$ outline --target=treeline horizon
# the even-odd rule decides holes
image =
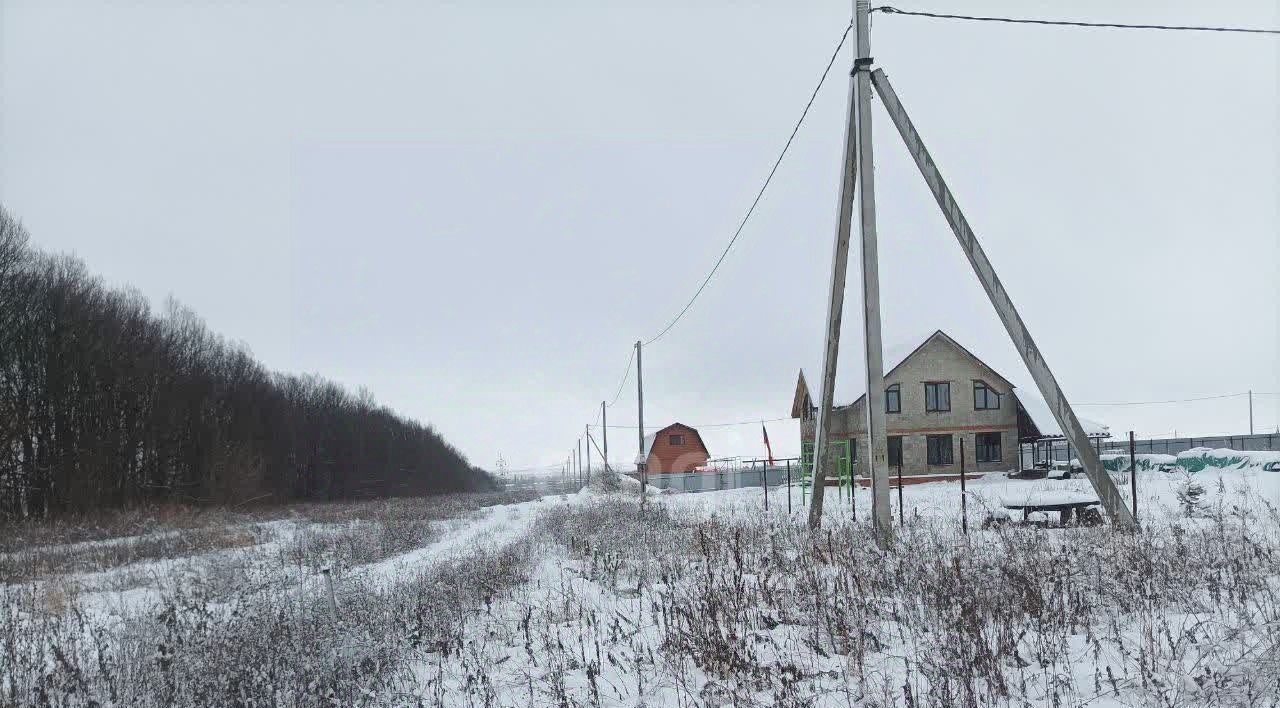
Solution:
[[[158,315],[138,289],[109,287],[74,256],[35,250],[22,224],[0,204],[0,518],[38,518],[151,504],[230,504],[357,499],[490,489],[494,481],[431,428],[377,404],[367,392],[355,394],[320,376],[269,372],[246,348],[211,331],[194,312],[169,298]]]

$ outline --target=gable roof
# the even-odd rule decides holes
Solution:
[[[658,436],[678,427],[688,431],[693,434],[702,450],[709,456],[709,452],[699,432],[694,428],[679,422],[675,422],[655,431],[645,436],[644,441],[643,450],[637,454],[636,460],[636,464],[642,464],[647,462]]]
[[[920,337],[900,340],[885,348],[883,358],[885,369],[884,378],[889,379],[894,372],[936,338],[941,338],[956,347],[996,377],[998,381],[1012,390],[1018,387],[941,329],[935,329]],[[1065,438],[1062,430],[1048,405],[1033,387],[1019,390],[1014,394],[1020,409],[1037,430],[1039,438]],[[802,417],[804,399],[807,395],[811,402],[816,400],[808,386],[805,370],[801,368],[794,396],[791,416],[796,419]],[[1077,416],[1088,437],[1110,437],[1109,427],[1102,423]],[[865,391],[849,404],[835,403],[835,407],[845,407],[856,404],[865,397]],[[821,370],[820,366],[810,371],[817,372]]]
[[[792,418],[803,418],[806,405],[810,405],[812,400],[803,368],[799,372],[795,391],[793,395],[793,402],[790,414]]]
[[[1011,389],[1016,387],[1002,375],[972,352],[940,329],[935,329],[918,338],[899,340],[883,350],[884,379],[889,379],[900,367],[932,341],[938,338],[954,346],[989,372],[1001,383]],[[808,386],[805,369],[801,369],[793,399],[791,417],[800,418],[803,411],[803,400],[806,394],[812,402],[817,400]],[[855,405],[866,396],[865,391],[850,403],[833,402],[835,407],[844,407]],[[816,373],[821,370],[820,366],[811,370]]]

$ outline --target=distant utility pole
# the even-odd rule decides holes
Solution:
[[[647,479],[646,462],[643,458],[645,433],[644,432],[644,414],[642,363],[642,342],[638,340],[636,345],[637,389],[638,413],[638,439],[637,470],[639,474],[641,486],[641,503],[645,501],[646,483]]]
[[[1253,400],[1253,395],[1252,390],[1249,390],[1248,395],[1249,421],[1250,436],[1254,434]]]
[[[607,408],[606,404],[603,400],[601,403],[602,435],[602,439],[603,447],[602,454],[604,458],[604,468],[607,473],[609,470],[609,462],[607,436]]]
[[[585,479],[587,483],[589,483],[591,472],[591,442],[589,429],[589,425],[584,426],[584,435],[587,439],[586,454],[586,475]]]
[[[582,458],[582,441],[579,439],[576,446],[576,458],[577,470],[576,481],[580,481],[583,473]]]

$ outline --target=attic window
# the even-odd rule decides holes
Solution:
[[[684,444],[684,434],[671,434],[669,437],[669,444],[673,446],[680,446]]]
[[[996,410],[1000,408],[1000,401],[1001,395],[983,382],[979,381],[974,381],[974,406],[975,410]]]

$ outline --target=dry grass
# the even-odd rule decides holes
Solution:
[[[176,505],[143,506],[126,509],[111,509],[89,514],[62,517],[50,520],[28,521],[0,516],[0,554],[45,546],[100,541],[172,531],[243,525],[283,519],[305,518],[318,523],[336,523],[401,515],[414,518],[450,518],[463,512],[499,504],[517,503],[538,498],[539,493],[531,490],[482,492],[421,497],[408,497],[372,500],[228,507]]]
[[[1212,513],[1196,518],[1146,519],[1142,531],[1129,535],[1104,528],[1010,528],[963,535],[952,524],[910,523],[890,549],[878,545],[867,526],[833,520],[820,534],[782,516],[703,516],[623,499],[595,499],[588,504],[549,505],[529,537],[503,549],[474,548],[467,557],[422,568],[420,574],[375,585],[372,574],[337,573],[339,613],[331,614],[315,565],[363,563],[432,539],[438,518],[476,508],[482,500],[403,501],[312,510],[314,538],[301,533],[289,547],[299,558],[251,551],[222,554],[198,576],[166,583],[160,604],[113,619],[87,613],[75,590],[38,583],[0,586],[0,664],[10,668],[8,683],[0,679],[0,705],[435,705],[448,700],[469,705],[823,705],[987,708],[1021,706],[1277,706],[1280,689],[1280,515]]]
[[[0,554],[0,583],[14,583],[64,574],[100,572],[139,562],[192,556],[214,551],[248,547],[259,543],[261,534],[256,527],[208,527],[168,531],[156,534],[112,539],[107,542],[84,542],[76,544],[46,546]]]
[[[489,506],[527,501],[537,497],[533,492],[486,492],[469,494],[251,508],[247,510],[172,506],[104,512],[92,517],[0,526],[0,583],[14,583],[66,574],[99,572],[140,562],[190,557],[211,552],[252,547],[270,538],[259,524],[285,519],[303,522],[305,531],[288,553],[293,562],[320,558],[326,554],[352,564],[370,562],[425,545],[437,537],[432,522],[458,517]],[[305,530],[312,524],[347,527]]]
[[[494,550],[478,549],[466,559],[438,563],[389,584],[342,571],[344,566],[366,563],[429,544],[437,538],[436,524],[490,505],[525,500],[528,494],[478,494],[342,504],[304,505],[234,517],[242,525],[268,516],[291,518],[300,529],[289,543],[264,547],[261,527],[172,529],[152,535],[62,546],[46,546],[8,554],[10,581],[0,586],[0,706],[182,706],[266,704],[288,706],[370,705],[411,687],[410,662],[460,645],[467,622],[500,593],[524,580],[532,545],[527,541]],[[92,611],[79,582],[52,577],[75,570],[102,569],[154,557],[177,559],[140,576],[128,569],[108,576],[112,587],[99,583],[95,590],[119,590],[146,583],[149,601]],[[339,612],[331,613],[323,580],[314,569],[333,565]]]
[[[529,543],[521,543],[499,550],[478,550],[465,560],[442,563],[392,586],[374,585],[354,577],[345,579],[345,600],[335,615],[316,586],[301,588],[283,576],[248,577],[228,595],[201,584],[174,587],[158,606],[114,620],[91,616],[74,605],[43,612],[41,606],[51,600],[35,586],[0,586],[0,663],[6,670],[0,681],[0,706],[202,706],[225,705],[330,706],[399,705],[394,697],[413,690],[410,662],[460,646],[466,624],[497,595],[522,582],[529,562]]]
[[[556,509],[545,516],[540,527],[572,557],[554,607],[527,606],[533,655],[548,665],[567,623],[575,642],[605,662],[586,671],[589,679],[615,657],[628,657],[624,683],[635,686],[625,700],[641,700],[643,686],[664,683],[686,704],[781,705],[953,706],[1095,705],[1101,701],[1176,708],[1206,705],[1273,707],[1280,699],[1280,518],[1244,519],[1221,515],[1206,523],[1149,520],[1140,534],[1121,534],[1105,528],[1058,530],[1015,528],[963,536],[951,525],[912,524],[901,532],[895,546],[882,549],[867,526],[835,522],[819,533],[780,518],[702,518],[620,501]],[[576,578],[607,589],[618,605],[602,607]],[[657,626],[654,632],[621,631],[600,616],[627,614],[623,627]],[[569,698],[592,703],[591,685]]]

